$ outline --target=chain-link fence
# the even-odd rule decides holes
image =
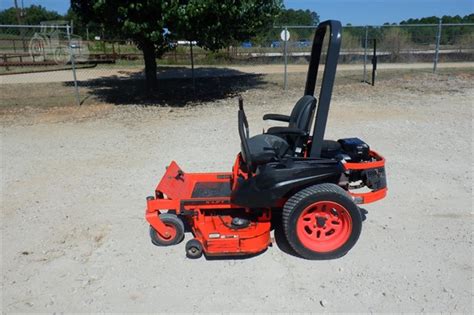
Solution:
[[[85,40],[74,34],[66,22],[54,21],[35,26],[0,25],[0,77],[1,99],[4,104],[54,105],[82,103],[87,99],[109,103],[129,103],[140,102],[143,93],[144,65],[142,52],[128,39],[107,39],[96,37]],[[158,77],[167,82],[160,82],[162,89],[179,96],[179,88],[196,91],[194,76],[198,78],[231,78],[241,74],[258,73],[279,76],[278,82],[283,85],[289,73],[301,79],[309,60],[315,26],[281,26],[273,29],[264,37],[236,44],[216,52],[211,52],[196,46],[190,47],[191,42],[179,41],[173,44],[173,48],[158,60]],[[362,81],[367,81],[371,75],[374,47],[379,70],[404,68],[429,69],[436,71],[437,66],[455,62],[474,62],[474,24],[434,24],[406,25],[345,26],[343,30],[342,48],[339,61],[341,70],[351,70]],[[283,41],[279,34],[284,30],[288,31],[289,40]],[[289,86],[297,86],[300,82],[293,82],[290,75]],[[196,72],[190,69],[191,64],[197,65]]]
[[[71,29],[69,25],[59,22],[46,22],[40,25],[35,26],[25,25],[0,25],[0,38],[1,74],[7,74],[21,70],[26,71],[30,69],[49,70],[56,68],[64,67],[71,63],[73,55],[76,62],[89,62],[89,54],[88,45],[82,42],[81,37],[71,33]]]
[[[364,82],[368,80],[370,69],[376,58],[378,69],[383,68],[385,64],[392,64],[386,68],[405,67],[415,63],[422,63],[436,71],[438,63],[463,62],[474,62],[474,24],[436,24],[361,26],[345,26],[343,30],[341,51],[339,63],[353,65],[352,69],[361,70],[361,78]],[[283,26],[278,28],[283,32],[288,30],[290,39],[287,43],[278,41],[271,45],[286,46],[286,57],[282,60],[290,65],[308,64],[312,43],[308,29],[312,30],[316,27],[288,26]]]
[[[29,101],[42,104],[59,105],[67,103],[80,103],[80,95],[75,71],[71,71],[80,63],[89,64],[89,53],[87,45],[84,45],[80,36],[72,34],[71,28],[65,21],[52,21],[36,25],[0,25],[0,81],[2,88],[2,104],[15,103],[22,98],[27,100],[25,105],[35,105]],[[48,88],[44,85],[53,82],[64,82],[64,88]],[[52,79],[51,72],[61,73],[56,79]],[[70,90],[72,85],[74,89]],[[29,84],[25,86],[21,84]]]

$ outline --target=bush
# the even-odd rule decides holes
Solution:
[[[360,38],[354,35],[347,31],[343,31],[342,38],[342,49],[349,50],[357,49],[362,47]]]
[[[456,37],[454,43],[457,49],[461,50],[466,49],[473,49],[474,47],[474,33],[467,33]]]
[[[398,28],[392,27],[384,30],[382,39],[379,46],[381,50],[387,51],[391,53],[391,60],[395,61],[399,60],[401,51],[408,48],[412,46],[412,42],[410,34],[404,30]]]

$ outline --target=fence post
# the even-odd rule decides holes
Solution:
[[[5,68],[8,72],[9,70],[8,61],[7,54],[3,54],[3,57],[5,65]]]
[[[439,61],[439,54],[440,44],[442,25],[442,19],[440,18],[439,20],[437,33],[436,40],[436,44],[434,62],[433,69],[433,73],[435,73],[437,69],[438,59]]]
[[[196,91],[195,78],[194,63],[193,46],[193,42],[194,41],[190,40],[190,53],[191,61],[192,79],[193,93],[194,95]]]
[[[377,67],[377,47],[376,49],[377,41],[375,37],[373,40],[373,50],[372,67],[372,86],[376,85],[375,84],[375,80]]]
[[[366,70],[367,60],[367,56],[368,38],[368,27],[366,24],[365,29],[365,34],[364,51],[364,65],[363,78],[363,82],[367,82],[366,76],[367,72]]]
[[[287,82],[288,81],[287,76],[288,76],[287,71],[287,47],[288,37],[287,39],[288,30],[287,26],[285,26],[284,31],[285,31],[284,42],[284,90],[287,90],[288,85]]]
[[[78,87],[76,71],[74,53],[71,46],[71,36],[70,27],[68,24],[66,27],[67,32],[68,46],[68,47],[71,59],[71,63],[73,75],[75,91],[76,101],[79,106],[81,105],[80,97]]]

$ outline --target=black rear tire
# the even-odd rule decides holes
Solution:
[[[171,233],[169,237],[164,237],[159,234],[151,225],[150,228],[150,235],[152,243],[157,246],[168,246],[175,245],[179,243],[183,240],[184,236],[184,226],[183,221],[174,214],[168,213],[163,213],[159,215],[162,222],[169,228]]]
[[[282,216],[283,228],[287,239],[292,248],[303,258],[314,260],[333,259],[344,256],[355,244],[360,236],[362,225],[362,219],[359,209],[350,196],[345,190],[334,184],[325,183],[306,188],[298,192],[288,199],[283,208]],[[335,218],[336,222],[326,218],[323,217]],[[333,208],[331,210],[331,205],[336,205],[337,210]],[[315,204],[316,210],[310,209]],[[329,205],[328,210],[325,204]],[[335,229],[330,228],[335,225]],[[315,217],[310,219],[306,217]],[[325,234],[320,236],[321,232]],[[308,219],[308,223],[304,222]],[[334,232],[336,228],[338,232]]]

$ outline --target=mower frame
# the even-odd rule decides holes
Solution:
[[[281,212],[289,198],[297,192],[319,184],[330,183],[341,186],[341,182],[347,180],[346,190],[348,199],[356,204],[367,204],[384,198],[387,192],[384,167],[385,159],[372,149],[369,153],[370,161],[356,162],[342,160],[337,162],[321,158],[323,143],[341,43],[341,25],[339,21],[330,20],[320,23],[315,34],[304,94],[314,96],[322,50],[323,41],[329,30],[329,41],[323,77],[319,94],[319,101],[310,142],[304,156],[293,160],[289,164],[308,164],[309,168],[296,170],[301,174],[311,167],[318,169],[317,163],[323,164],[321,174],[287,180],[292,173],[291,166],[286,175],[271,163],[265,168],[277,175],[266,181],[271,187],[265,191],[260,191],[255,182],[257,175],[247,168],[241,154],[237,155],[231,172],[199,173],[185,173],[175,161],[171,162],[161,180],[156,187],[154,196],[147,197],[146,220],[150,224],[152,233],[156,233],[157,237],[165,238],[170,237],[170,226],[159,217],[166,212],[174,215],[186,224],[194,236],[194,252],[201,250],[208,256],[245,255],[262,252],[271,244],[270,231],[272,227],[272,214]],[[349,185],[349,178],[363,178],[368,184],[369,189],[363,192],[353,191]],[[248,219],[250,223],[243,228],[237,228],[232,220],[237,212],[240,218]],[[249,185],[253,190],[246,189],[245,184]],[[258,194],[266,194],[267,198],[263,198]],[[240,101],[240,110],[243,111],[243,105]],[[281,180],[285,175],[286,181]]]

